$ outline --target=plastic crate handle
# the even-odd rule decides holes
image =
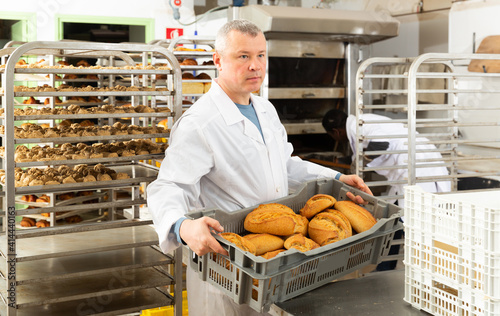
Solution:
[[[347,192],[350,192],[354,194],[354,195],[358,195],[362,197],[364,201],[369,202],[367,203],[374,206],[372,207],[377,207],[377,206],[380,202],[380,200],[376,197],[375,197],[356,188],[348,186],[342,186],[340,189],[340,193],[339,200],[350,200],[347,196]]]

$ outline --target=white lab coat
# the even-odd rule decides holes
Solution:
[[[287,134],[272,104],[263,98],[251,95],[252,100],[264,137],[264,142],[258,128],[241,113],[234,103],[214,80],[210,90],[186,111],[173,127],[168,148],[157,179],[147,187],[148,208],[152,216],[162,250],[167,253],[180,245],[170,232],[171,226],[187,212],[204,208],[218,208],[228,211],[233,211],[285,196],[289,193],[289,187],[297,187],[300,183],[309,180],[336,176],[336,171],[291,156],[294,147],[287,141]],[[188,302],[204,302],[210,304],[201,304],[200,314],[209,315],[225,315],[221,308],[223,296],[188,298]],[[193,285],[201,292],[195,295],[208,295],[208,290],[202,288],[207,286],[213,295],[218,291],[204,282],[196,281],[197,277],[191,278],[187,279],[198,284],[188,284],[188,295],[194,292]],[[196,315],[195,307],[190,305],[190,315]],[[234,315],[233,310],[229,309],[226,315]]]
[[[386,123],[382,124],[367,124],[362,126],[362,135],[366,136],[387,135],[408,135],[408,130],[403,124],[397,123]],[[378,167],[400,165],[405,165],[408,161],[408,154],[386,154],[378,157],[367,163],[367,167]],[[450,181],[441,181],[439,182],[429,182],[417,183],[424,191],[433,193],[440,192],[448,192],[452,189]],[[356,116],[350,115],[347,119],[346,126],[346,130],[350,145],[353,152],[353,162],[356,152]],[[376,172],[391,181],[407,179],[408,173],[408,169],[385,169]],[[416,177],[445,175],[449,174],[446,167],[431,167],[427,168],[416,168]],[[406,139],[388,139],[377,139],[372,141],[389,142],[389,146],[387,150],[407,150]],[[388,195],[396,195],[403,194],[406,184],[394,184],[389,188]],[[373,114],[362,114],[361,119],[365,121],[384,120],[391,119],[384,116]],[[416,159],[442,158],[441,153],[417,153]],[[435,145],[417,145],[417,149],[434,149]],[[363,140],[363,148],[366,148],[371,140]],[[404,207],[404,199],[398,199],[398,205]],[[428,139],[420,136],[416,141],[423,141]]]

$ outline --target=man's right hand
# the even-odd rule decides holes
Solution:
[[[209,252],[215,252],[224,255],[228,255],[228,253],[212,235],[211,231],[223,232],[223,228],[217,220],[209,217],[204,217],[194,220],[184,220],[181,225],[179,232],[181,238],[189,247],[193,251],[200,256],[207,254]]]

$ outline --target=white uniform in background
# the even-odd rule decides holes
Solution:
[[[187,212],[205,208],[217,208],[228,211],[234,211],[288,195],[289,186],[296,189],[304,181],[322,178],[334,178],[338,172],[291,156],[294,147],[287,141],[287,134],[272,104],[263,98],[251,95],[252,101],[261,126],[265,142],[256,126],[242,115],[237,107],[214,80],[211,89],[186,111],[173,127],[169,145],[157,179],[147,187],[148,208],[152,216],[162,250],[167,253],[180,245],[170,231],[173,224]],[[193,273],[188,273],[188,298],[190,315],[249,315],[255,312],[247,306],[239,306],[208,283],[202,281]]]
[[[362,135],[366,136],[387,135],[408,135],[408,130],[403,124],[397,123],[385,123],[383,124],[367,124],[362,126],[363,130]],[[401,165],[408,164],[408,154],[386,154],[378,157],[367,163],[366,167],[377,167]],[[416,183],[427,192],[435,193],[440,192],[448,192],[452,189],[450,181],[442,181],[438,182],[430,182]],[[350,115],[347,119],[346,126],[346,130],[350,145],[353,152],[353,162],[356,151],[356,116]],[[386,169],[375,171],[379,174],[385,177],[390,181],[401,180],[406,180],[408,176],[408,169]],[[367,147],[370,141],[379,142],[389,142],[388,151],[399,150],[403,150],[407,151],[406,139],[389,139],[384,139],[364,140],[363,148]],[[449,173],[446,167],[431,167],[427,168],[416,168],[416,177],[448,175]],[[395,195],[404,194],[404,188],[407,184],[393,184],[389,190],[388,195]],[[361,117],[363,121],[386,120],[391,118],[374,114],[363,114]],[[440,153],[434,152],[432,153],[417,153],[416,159],[442,158]],[[417,149],[435,149],[435,145],[416,145]],[[404,199],[398,199],[398,205],[404,207]],[[419,137],[416,142],[428,140],[423,137]],[[389,202],[393,203],[395,200]]]

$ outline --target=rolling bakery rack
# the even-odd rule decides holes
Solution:
[[[170,131],[156,126],[157,122],[166,118],[174,122],[181,114],[181,78],[179,65],[174,55],[166,49],[158,46],[137,44],[108,44],[107,43],[71,42],[32,42],[0,50],[3,64],[1,70],[2,115],[1,120],[4,151],[2,161],[3,230],[0,239],[1,315],[118,315],[166,305],[174,305],[176,315],[180,315],[182,303],[182,265],[180,248],[173,255],[161,253],[151,220],[140,218],[140,206],[146,203],[140,188],[157,178],[157,168],[143,162],[163,157],[164,148],[154,142],[156,138],[168,138]],[[24,173],[53,172],[77,168],[91,177],[58,182],[49,176],[47,183],[34,182],[22,183],[21,177],[27,178]],[[71,153],[52,158],[16,160],[16,148],[22,146],[32,151],[39,143],[59,148],[69,147]],[[24,113],[16,102],[25,97],[46,98],[48,111]],[[95,196],[85,204],[77,203],[58,204],[56,198],[60,193],[92,191]],[[19,196],[45,194],[51,197],[46,207],[21,208]],[[36,219],[42,213],[48,213],[49,227],[30,229],[19,228],[20,216]],[[91,213],[98,216],[73,225],[60,225],[57,219],[63,211],[83,215]],[[79,131],[64,134],[60,124],[66,120],[88,120],[97,123],[91,127],[77,126]],[[76,57],[97,60],[96,66],[74,66],[57,62]],[[101,154],[73,155],[76,149],[84,146],[115,149]],[[36,131],[31,135],[22,134],[26,122],[46,123],[45,129]],[[23,66],[16,65],[23,57],[30,61],[41,57],[45,59]],[[156,86],[156,76],[166,76],[166,86]],[[118,198],[116,192],[120,190],[132,192],[130,197]],[[166,62],[160,65],[148,64],[160,55]],[[93,81],[93,87],[69,86],[70,82],[79,84]],[[93,100],[80,103],[69,99],[79,97]],[[130,103],[125,106],[116,106],[122,98]],[[19,81],[28,82],[28,86],[19,86]],[[65,75],[78,75],[70,79],[65,79]],[[40,85],[40,81],[47,81],[45,86]],[[42,105],[29,105],[38,109]]]
[[[408,170],[408,179],[392,180],[383,179],[366,182],[371,188],[399,184],[414,185],[418,183],[440,181],[451,181],[451,191],[457,191],[461,180],[466,182],[468,178],[494,179],[499,176],[498,167],[500,160],[498,154],[499,140],[496,136],[500,132],[497,119],[500,111],[497,100],[500,92],[500,72],[492,68],[498,63],[499,55],[491,54],[447,54],[429,53],[413,58],[370,58],[361,64],[357,73],[355,115],[358,122],[356,136],[356,174],[361,176],[365,173],[374,172],[384,172],[390,169]],[[393,123],[403,123],[408,129],[408,134],[367,136],[363,132],[363,126],[374,124],[382,126]],[[380,141],[397,138],[406,140],[407,148],[385,151],[369,150],[363,149],[363,143],[371,140]],[[391,166],[367,167],[363,162],[372,155],[383,155],[387,157],[400,154],[407,155],[406,163]],[[417,168],[447,167],[450,175],[416,176]],[[359,118],[362,113],[373,113],[392,117],[393,120],[364,121]],[[439,153],[443,158],[418,158],[418,153]],[[381,199],[395,199],[403,197],[402,193],[397,196],[382,196]],[[426,149],[417,145],[434,145],[435,149]]]

